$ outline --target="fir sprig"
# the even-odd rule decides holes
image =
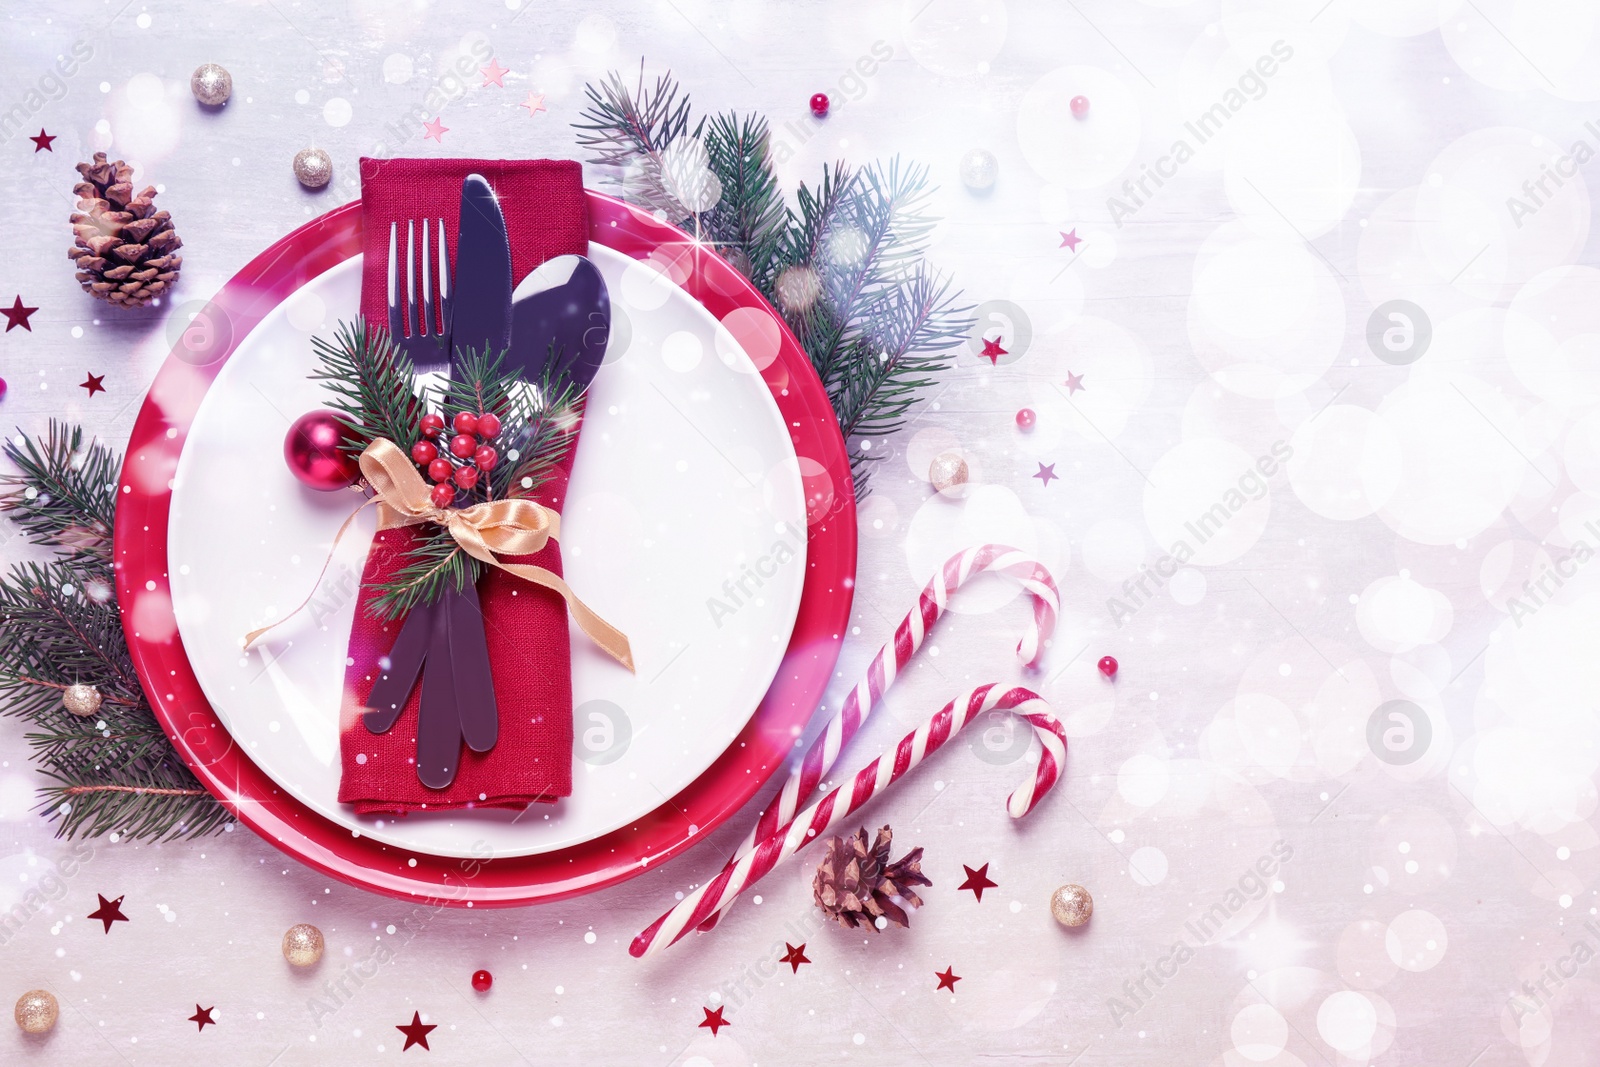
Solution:
[[[825,167],[819,184],[799,186],[792,206],[786,203],[772,164],[770,131],[761,117],[726,114],[695,121],[687,95],[669,72],[647,88],[642,69],[638,83],[631,91],[615,72],[598,87],[590,86],[578,142],[594,151],[592,163],[615,168],[620,193],[682,225],[691,221],[662,176],[664,159],[688,137],[702,142],[711,177],[721,186],[721,200],[692,219],[696,233],[742,271],[785,316],[821,378],[847,442],[857,446],[850,459],[858,496],[866,493],[870,452],[859,448],[865,441],[896,431],[951,363],[950,354],[975,323],[948,281],[924,262],[934,219],[928,209],[932,191],[927,168],[891,161],[857,170],[840,163]]]
[[[357,455],[377,437],[387,438],[407,453],[418,438],[420,418],[425,414],[424,401],[415,395],[415,371],[409,358],[392,342],[386,329],[359,319],[337,325],[332,343],[318,336],[311,341],[319,365],[309,377],[323,382],[332,395],[329,407],[340,413],[351,434],[342,447]]]
[[[51,420],[45,440],[24,436],[4,442],[4,455],[16,466],[16,472],[0,475],[0,511],[4,511],[32,540],[64,551],[71,558],[90,557],[108,562],[111,557],[111,533],[114,517],[118,460],[109,448],[92,439],[85,441],[84,429]]]

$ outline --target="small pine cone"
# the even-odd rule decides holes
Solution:
[[[94,162],[76,165],[83,180],[75,185],[79,209],[70,216],[75,240],[67,255],[77,266],[76,277],[83,289],[101,300],[124,306],[142,306],[170,289],[178,277],[183,259],[175,253],[182,243],[172,225],[168,212],[154,209],[155,188],[148,186],[136,193],[131,183],[132,168],[122,161],[108,162],[105,152],[95,153]]]
[[[818,867],[813,886],[815,903],[827,916],[850,928],[878,928],[879,917],[903,927],[910,926],[904,904],[916,909],[923,903],[911,887],[932,885],[920,868],[922,847],[915,848],[897,862],[889,861],[892,830],[886,826],[878,831],[875,841],[869,846],[865,827],[849,838],[832,837],[828,842],[826,854]]]

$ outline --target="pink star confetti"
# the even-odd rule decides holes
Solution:
[[[425,139],[429,138],[433,139],[437,142],[442,143],[442,137],[444,133],[449,132],[449,128],[444,126],[441,119],[436,118],[424,123],[425,133]]]
[[[527,109],[529,113],[530,118],[541,112],[546,111],[544,103],[545,98],[543,95],[530,92],[527,101],[519,105]]]
[[[1083,375],[1079,374],[1075,375],[1069,371],[1065,384],[1069,391],[1069,396],[1086,389],[1082,383]]]
[[[1077,236],[1075,227],[1070,231],[1061,233],[1061,246],[1075,252],[1077,246],[1083,239]]]
[[[484,79],[481,87],[494,86],[504,88],[502,79],[511,70],[499,66],[497,58],[492,58],[489,66],[479,69]]]

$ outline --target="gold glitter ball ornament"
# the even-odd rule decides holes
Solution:
[[[62,700],[63,705],[71,714],[81,717],[89,717],[95,715],[101,707],[103,699],[96,686],[80,683],[69,686],[63,691]]]
[[[331,180],[333,171],[333,163],[327,152],[319,148],[306,148],[297,153],[293,161],[293,170],[298,181],[307,189],[318,189],[327,185]]]
[[[17,1025],[22,1031],[32,1034],[42,1034],[51,1031],[58,1021],[59,1009],[57,1000],[50,992],[43,990],[32,990],[23,994],[16,1003],[14,1017]]]
[[[314,925],[307,923],[300,923],[289,928],[284,935],[282,943],[282,951],[285,958],[291,965],[298,967],[308,967],[317,963],[322,957],[324,950],[324,940],[321,931]]]
[[[1068,884],[1059,888],[1052,894],[1050,905],[1052,916],[1062,925],[1068,927],[1077,927],[1086,924],[1091,918],[1093,911],[1093,900],[1088,891],[1080,885]]]
[[[968,465],[962,456],[955,452],[944,452],[935,457],[930,465],[929,480],[936,491],[943,492],[957,486],[963,485],[968,481],[969,473]]]
[[[197,68],[191,76],[191,90],[197,101],[208,106],[219,106],[227,102],[231,95],[232,81],[230,73],[220,65],[212,63],[206,63]]]

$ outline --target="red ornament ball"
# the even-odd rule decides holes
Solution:
[[[485,439],[492,439],[498,435],[502,428],[501,419],[492,413],[486,413],[478,415],[477,420],[476,432]]]
[[[478,483],[479,471],[473,466],[463,466],[456,469],[453,474],[454,483],[462,489],[470,490]]]
[[[478,446],[476,439],[469,431],[463,431],[456,434],[449,443],[450,452],[459,458],[465,459],[473,455]]]
[[[357,458],[343,451],[340,446],[348,439],[345,425],[332,411],[317,410],[304,414],[293,423],[285,437],[283,451],[287,465],[296,478],[308,487],[321,491],[333,491],[346,488],[356,483],[360,476]]]
[[[476,450],[474,457],[474,462],[479,469],[486,472],[491,470],[496,466],[499,456],[493,447],[485,445]]]
[[[426,466],[432,463],[438,456],[438,449],[432,442],[425,440],[420,440],[412,446],[411,455],[414,462],[422,466]]]
[[[1073,97],[1070,101],[1070,109],[1072,114],[1077,118],[1082,119],[1087,115],[1090,107],[1090,100],[1085,96],[1079,95]]]
[[[461,412],[456,415],[451,423],[456,434],[465,435],[475,434],[478,427],[478,417],[470,412]]]
[[[1032,409],[1024,408],[1018,411],[1015,416],[1015,422],[1018,427],[1025,430],[1032,428],[1036,421],[1036,414]]]
[[[1118,670],[1118,662],[1114,657],[1106,656],[1099,660],[1097,666],[1100,672],[1107,678],[1114,678]]]
[[[455,487],[448,482],[442,482],[433,487],[430,493],[430,498],[434,506],[438,508],[448,507],[454,499]]]
[[[422,434],[429,438],[437,438],[441,433],[445,425],[442,417],[436,414],[426,414],[419,421],[419,427]]]
[[[438,458],[430,462],[427,469],[427,473],[431,480],[437,483],[446,481],[452,477],[455,467],[448,459]]]
[[[488,992],[492,986],[493,982],[493,978],[490,972],[484,969],[481,969],[474,972],[471,979],[471,983],[474,990],[481,993]]]
[[[830,101],[827,95],[819,92],[813,95],[810,100],[810,110],[816,117],[821,118],[826,117],[829,112],[830,106]]]
[[[3,378],[0,378],[0,399],[3,399],[7,390],[7,384]]]

